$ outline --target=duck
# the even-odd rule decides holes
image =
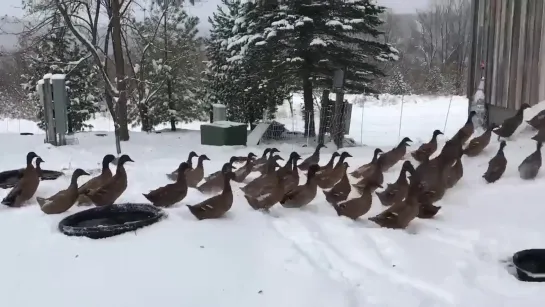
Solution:
[[[320,157],[320,150],[323,148],[328,148],[323,144],[318,144],[313,154],[304,160],[303,161],[303,162],[298,165],[298,168],[303,171],[308,171],[311,165],[315,165],[319,163]]]
[[[341,155],[337,152],[334,152],[326,165],[320,167],[320,169],[317,173],[317,175],[321,174],[323,172],[327,172],[332,170],[334,166],[335,159]]]
[[[402,166],[402,168],[397,179],[394,183],[387,185],[385,190],[381,192],[375,192],[383,206],[391,206],[395,204],[403,201],[407,195],[409,187],[409,182],[406,175],[407,173],[414,174],[415,170],[414,167],[410,161],[405,161]]]
[[[458,156],[455,161],[449,165],[447,165],[445,169],[443,171],[443,176],[445,183],[446,188],[449,189],[455,186],[463,176],[463,172],[462,155]]]
[[[299,177],[297,161],[302,158],[301,157],[298,153],[295,153],[296,155],[292,157],[291,165],[291,169],[288,171],[287,169],[285,172],[281,172],[281,174],[283,178],[282,182],[284,191],[289,191],[295,188],[299,183]]]
[[[445,144],[442,149],[439,155],[445,158],[444,160],[454,161],[455,160],[462,155],[463,155],[463,145],[462,141],[463,140],[458,137],[453,137],[445,142]]]
[[[434,130],[431,140],[427,143],[422,144],[417,150],[411,153],[411,155],[416,161],[421,162],[433,155],[437,149],[438,145],[437,143],[437,139],[438,135],[443,135],[443,132],[437,129],[438,130]]]
[[[542,153],[541,155],[542,142],[536,142],[536,150],[530,155],[524,159],[518,168],[519,174],[521,179],[528,180],[536,178],[540,168],[542,164]]]
[[[485,131],[482,135],[474,138],[470,141],[467,147],[463,150],[463,154],[470,157],[474,157],[480,154],[489,144],[491,139],[492,131],[499,126],[494,123],[492,123]]]
[[[234,168],[231,162],[224,164],[220,173],[220,174],[207,181],[206,181],[196,188],[202,193],[205,194],[211,194],[220,192],[225,186],[225,174],[232,172]],[[232,180],[234,177],[229,179]],[[234,172],[233,175],[234,176]]]
[[[543,111],[538,112],[533,118],[527,121],[527,123],[535,129],[540,130],[545,127],[545,110],[541,110]]]
[[[447,187],[445,179],[449,175],[448,171],[453,164],[455,160],[447,155],[440,155],[430,161],[427,167],[423,169],[416,169],[415,174],[411,176],[411,178],[417,176],[419,184],[418,188],[413,191],[414,196],[416,200],[422,203],[428,203],[432,204],[441,199],[445,194]],[[459,144],[459,139],[455,141]]]
[[[59,214],[65,212],[71,208],[75,204],[77,200],[79,195],[78,190],[78,185],[77,181],[79,177],[84,176],[89,176],[89,173],[79,168],[74,171],[72,175],[70,184],[67,189],[59,191],[54,195],[48,198],[36,197],[36,199],[39,205],[41,210],[46,214]]]
[[[197,187],[198,183],[201,182],[204,177],[204,171],[203,162],[205,161],[209,161],[211,160],[207,157],[208,156],[204,154],[199,156],[197,165],[194,169],[189,169],[189,165],[186,161],[186,167],[184,167],[185,177],[186,183],[188,187],[192,187],[193,188]],[[178,175],[178,177],[176,181],[180,180]],[[179,166],[178,170],[178,172],[180,168]]]
[[[222,177],[223,171],[222,173],[222,169],[219,170],[210,174],[206,177],[204,178],[205,182],[209,181],[219,176]],[[233,163],[237,161],[238,157],[236,156],[232,156],[228,162],[232,167],[231,171],[232,170],[236,168],[233,165]],[[222,180],[218,181],[220,182],[220,183],[224,181]]]
[[[127,179],[127,174],[124,165],[128,162],[135,162],[127,155],[125,154],[120,157],[118,161],[115,175],[104,183],[103,185],[95,189],[88,189],[83,192],[94,204],[98,206],[102,206],[113,205],[116,200],[121,196],[126,189],[128,184]]]
[[[369,182],[365,187],[362,192],[361,196],[351,199],[337,203],[332,203],[333,207],[339,216],[345,216],[351,219],[355,220],[364,215],[370,210],[372,203],[372,194],[376,188],[383,188],[380,184],[373,182]]]
[[[335,184],[333,188],[327,191],[326,190],[322,190],[326,198],[326,201],[331,204],[340,202],[346,200],[351,191],[351,186],[349,181],[347,172],[349,165],[346,161],[343,164],[344,172],[343,176],[339,182]]]
[[[409,190],[406,198],[403,202],[394,204],[379,214],[373,217],[370,217],[369,220],[384,228],[399,229],[405,229],[414,219],[418,217],[421,205],[418,199],[418,195],[420,182],[416,174],[411,177],[411,182],[409,186]]]
[[[241,167],[234,172],[236,177],[232,180],[239,183],[240,183],[244,181],[250,173],[251,173],[254,166],[255,165],[254,158],[258,156],[251,152],[247,155],[246,159],[246,163]]]
[[[254,210],[258,210],[269,211],[269,209],[281,200],[283,196],[285,191],[284,176],[280,173],[276,172],[276,183],[273,189],[269,193],[258,195],[260,196],[254,196],[247,194],[244,195],[249,204]]]
[[[475,130],[474,124],[473,122],[473,118],[476,114],[475,110],[470,112],[469,111],[468,117],[465,124],[457,132],[454,136],[453,139],[459,139],[462,145],[466,143],[473,134]]]
[[[318,164],[314,164],[308,167],[307,182],[303,185],[299,185],[292,190],[285,193],[279,202],[283,207],[288,208],[300,208],[307,205],[316,197],[317,191],[318,186],[315,180],[315,174],[320,168]]]
[[[411,145],[407,144],[412,141],[409,137],[404,137],[401,141],[398,146],[391,150],[381,155],[378,159],[380,162],[382,169],[382,173],[387,171],[401,160],[402,160],[406,153],[406,147]]]
[[[26,163],[27,165],[23,172],[23,175],[17,183],[11,190],[1,203],[7,206],[12,207],[20,207],[27,201],[31,199],[34,195],[38,187],[40,182],[40,178],[38,173],[36,169],[32,163],[34,159],[40,157],[34,152],[29,152],[26,157]]]
[[[352,155],[346,151],[341,154],[339,159],[337,163],[334,168],[330,171],[325,173],[321,173],[320,175],[316,174],[315,177],[316,182],[320,188],[325,189],[329,189],[333,187],[338,181],[340,181],[346,171],[344,167],[344,162],[347,157],[352,157]]]
[[[523,119],[524,110],[530,108],[530,105],[523,103],[515,115],[511,117],[504,120],[500,127],[492,131],[498,136],[498,140],[503,137],[504,138],[508,138],[512,136],[517,129],[522,123]]]
[[[284,160],[281,156],[277,155],[271,155],[266,163],[259,167],[257,171],[261,173],[261,175],[265,175],[269,173],[270,172],[274,172],[275,170],[275,168],[271,168],[270,166],[272,165],[276,165],[278,160]]]
[[[230,181],[233,180],[235,176],[233,172],[231,171],[233,167],[230,163],[226,163],[222,168],[223,172],[221,176],[217,176],[223,180],[222,192],[219,194],[207,199],[199,204],[193,205],[187,205],[190,212],[199,220],[220,218],[226,214],[231,209],[233,201],[233,195]]]
[[[195,157],[199,157],[199,156],[196,152],[192,151],[189,154],[186,162],[189,166],[189,167],[186,171],[193,169],[192,160]],[[165,176],[172,181],[176,181],[178,176],[177,172],[178,168]]]
[[[267,173],[256,178],[251,181],[243,187],[239,188],[246,194],[254,196],[258,196],[262,192],[264,188],[269,187],[276,182],[276,173],[278,173],[273,170],[277,167],[280,167],[276,161],[275,164],[268,165],[270,169]]]
[[[489,161],[487,170],[482,177],[489,183],[493,183],[501,178],[506,169],[507,161],[504,154],[504,149],[506,145],[506,141],[501,141],[499,149],[494,157]]]
[[[257,172],[260,167],[267,162],[269,158],[267,155],[270,154],[271,156],[275,153],[280,152],[277,148],[266,148],[260,158],[255,160],[254,165],[253,171]]]
[[[372,161],[362,166],[361,166],[354,171],[350,173],[351,176],[355,178],[360,178],[368,176],[373,172],[379,157],[379,153],[380,154],[384,152],[379,148],[375,148],[373,156]]]
[[[376,165],[372,168],[372,172],[371,172],[356,183],[351,185],[359,192],[362,193],[365,187],[368,183],[369,182],[371,182],[382,185],[384,182],[384,177],[382,169],[383,169],[381,164],[385,161],[384,160],[378,159]]]
[[[109,165],[115,160],[115,156],[111,154],[108,154],[103,157],[102,162],[102,169],[101,174],[97,176],[92,178],[85,183],[79,187],[78,192],[79,195],[77,200],[79,205],[83,206],[84,205],[91,205],[92,201],[83,193],[84,191],[97,189],[103,185],[106,182],[111,179],[113,175],[110,169]]]
[[[186,197],[188,189],[188,182],[187,175],[189,172],[185,172],[189,167],[188,162],[183,162],[179,165],[178,172],[178,177],[176,182],[168,184],[151,191],[146,194],[142,194],[145,198],[151,202],[154,206],[161,207],[170,207],[175,204],[181,201]]]

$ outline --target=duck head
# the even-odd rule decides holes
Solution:
[[[225,163],[222,168],[221,172],[224,174],[228,174],[227,173],[232,171],[234,168],[231,163]]]
[[[127,162],[135,162],[127,155],[125,154],[121,156],[118,161],[118,167],[119,165],[123,165]]]
[[[211,160],[207,157],[208,156],[204,154],[200,156],[199,155],[199,160],[202,161],[209,161]],[[189,167],[189,165],[186,166]]]
[[[293,151],[290,155],[290,158],[288,158],[292,161],[295,161],[299,159],[301,159],[301,157],[298,153],[294,151],[294,153]]]
[[[528,104],[527,103],[523,103],[520,108],[520,110],[524,110],[532,107]]]
[[[198,157],[198,154],[195,153],[197,152],[191,151],[188,156],[188,160],[190,160],[195,157]]]
[[[84,169],[79,168],[75,170],[72,176],[76,178],[76,179],[80,177],[81,176],[89,176],[90,174],[83,170]]]
[[[337,153],[339,152],[335,152],[332,154],[332,158],[335,158],[340,156],[342,154]]]
[[[374,151],[374,157],[376,157],[380,154],[384,152],[379,148],[376,148]]]
[[[471,111],[468,116],[468,120],[470,120],[476,115],[476,111]]]
[[[109,164],[115,160],[115,156],[111,154],[106,154],[108,155],[105,155],[102,161],[102,165],[104,168],[108,167]]]
[[[320,168],[321,167],[317,164],[313,164],[309,167],[308,171],[307,176],[309,179],[315,176],[316,172],[318,172]]]
[[[348,162],[344,162],[343,165],[343,166],[345,169],[346,171],[349,167],[349,166]]]
[[[340,158],[343,159],[347,158],[348,157],[353,157],[351,154],[345,151],[345,153],[344,151],[341,155],[340,153]]]
[[[272,156],[274,153],[280,152],[278,149],[273,147],[273,149],[272,147],[269,152]]]
[[[318,151],[323,148],[327,148],[328,147],[323,144],[318,144],[316,148],[317,152]]]
[[[250,152],[247,156],[248,160],[252,160],[257,157],[254,153]]]
[[[262,156],[262,157],[266,157],[269,152],[270,152],[271,148],[266,148],[263,153]]]
[[[437,129],[433,132],[433,137],[438,137],[436,136],[441,135],[445,134],[441,131]]]
[[[406,137],[404,137],[401,141],[399,145],[407,146],[411,146],[407,143],[412,142],[413,142],[410,138]]]
[[[402,169],[405,171],[407,171],[412,174],[414,171],[415,173],[415,169],[413,165],[410,161],[405,161],[402,166]]]
[[[503,151],[506,146],[506,141],[504,140],[503,139],[500,143],[500,151]]]
[[[33,159],[39,157],[35,152],[29,152],[26,157],[26,160],[27,164],[32,164]]]
[[[36,160],[36,167],[39,167],[41,163],[46,162],[40,157],[39,156]]]
[[[178,174],[183,174],[188,168],[189,170],[189,164],[187,162],[184,162],[180,163],[180,164],[178,168]]]

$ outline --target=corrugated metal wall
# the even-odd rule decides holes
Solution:
[[[496,106],[512,109],[517,109],[523,102],[533,105],[545,99],[545,39],[541,39],[545,32],[545,5],[543,0],[472,0],[473,11],[472,22],[472,41],[468,75],[468,98],[473,95],[480,79],[484,73],[486,102]],[[484,72],[479,67],[482,60],[485,64]]]

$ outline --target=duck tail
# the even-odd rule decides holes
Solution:
[[[41,206],[39,207],[43,207],[44,203],[45,205],[46,199],[41,197],[36,197],[36,199],[38,203]]]

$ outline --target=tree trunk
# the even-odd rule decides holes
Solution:
[[[321,107],[320,116],[320,122],[318,139],[318,143],[320,144],[324,144],[325,135],[326,129],[326,125],[328,121],[327,117],[330,115],[330,111],[329,113],[330,107],[329,98],[330,90],[326,89],[324,89],[322,95]]]
[[[117,89],[119,92],[119,96],[116,103],[117,107],[116,109],[117,120],[119,127],[119,136],[121,141],[129,141],[127,99],[126,84],[125,65],[122,46],[121,23],[121,7],[120,0],[111,0],[112,12],[112,40],[113,50],[116,68],[116,79]]]
[[[303,75],[303,87],[304,109],[304,120],[305,124],[304,135],[306,137],[316,137],[315,128],[314,113],[313,96],[313,92],[312,94],[313,87],[312,83],[310,79],[310,75],[307,70]]]

